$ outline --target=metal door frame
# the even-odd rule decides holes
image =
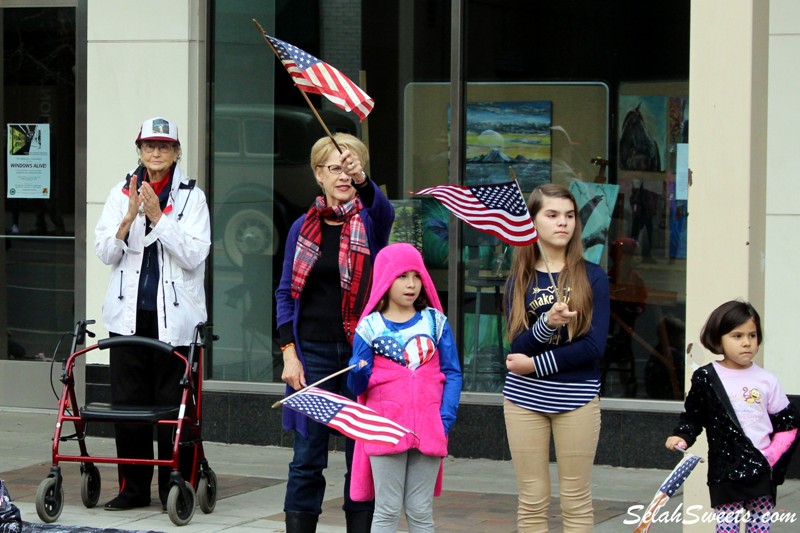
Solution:
[[[76,53],[75,80],[75,194],[75,228],[74,249],[75,265],[73,285],[74,289],[74,313],[80,317],[85,313],[86,303],[86,145],[85,137],[86,127],[86,106],[87,22],[87,0],[0,0],[0,23],[5,9],[24,8],[75,8],[75,49]],[[61,392],[60,386],[61,364],[52,365],[52,374],[48,363],[29,361],[0,360],[0,409],[57,410],[57,402],[50,388],[50,383],[54,384],[57,394]],[[76,378],[85,384],[85,368],[83,362],[75,370]],[[78,389],[80,402],[84,397],[84,390],[82,386]],[[4,91],[0,88],[0,110],[3,104]],[[0,87],[4,87],[3,75],[0,69]],[[75,315],[73,322],[78,319]]]

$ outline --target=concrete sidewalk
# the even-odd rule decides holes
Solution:
[[[195,532],[250,531],[283,532],[283,498],[291,450],[281,448],[205,443],[205,451],[211,467],[218,476],[219,496],[214,512],[206,515],[198,508],[190,523],[182,527],[175,526],[157,503],[146,508],[122,512],[105,512],[101,506],[115,495],[117,489],[115,465],[99,465],[103,490],[97,508],[86,509],[81,502],[78,463],[62,462],[65,505],[57,524],[133,530],[191,533]],[[447,458],[445,464],[444,493],[434,501],[437,532],[515,532],[516,484],[511,463],[500,461]],[[0,477],[5,480],[25,522],[40,523],[35,508],[35,494],[38,484],[47,476],[51,461],[51,441],[55,428],[56,414],[47,412],[0,410]],[[632,469],[595,466],[593,478],[596,524],[594,531],[600,533],[618,533],[635,529],[623,522],[632,518],[628,512],[629,506],[637,504],[646,506],[669,472],[664,470]],[[344,463],[343,453],[332,453],[326,476],[328,487],[325,504],[317,531],[321,533],[345,533],[344,514],[341,510]],[[800,482],[791,480],[782,487],[779,494],[780,509],[800,513]],[[89,453],[96,455],[113,455],[114,441],[97,437],[86,441]],[[652,532],[681,532],[681,524],[665,523],[653,526]],[[556,498],[551,513],[551,531],[561,531]],[[773,525],[773,532],[796,531],[796,523]],[[683,501],[680,493],[668,501],[665,511],[670,512]],[[61,453],[74,453],[70,443],[60,446]],[[556,479],[555,466],[551,464],[551,479]],[[406,531],[404,519],[399,530]],[[64,433],[72,433],[72,428],[67,426]]]

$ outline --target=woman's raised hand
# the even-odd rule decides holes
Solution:
[[[362,163],[355,154],[349,150],[345,150],[340,156],[340,160],[343,171],[357,184],[362,184],[365,180],[365,175]]]
[[[138,190],[138,179],[136,175],[131,175],[129,182],[129,188],[128,192],[129,202],[128,209],[126,216],[129,222],[133,221],[139,213],[141,201]]]

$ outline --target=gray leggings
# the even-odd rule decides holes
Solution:
[[[434,533],[433,508],[433,493],[442,458],[425,455],[413,449],[403,453],[370,457],[375,489],[375,509],[372,524],[371,533],[393,533],[397,531],[401,511],[404,507],[410,533]]]

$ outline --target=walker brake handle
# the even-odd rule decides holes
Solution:
[[[89,325],[95,324],[96,320],[83,320],[78,322],[76,326],[75,334],[75,338],[74,342],[75,346],[81,345],[85,343],[85,338],[87,335],[91,338],[95,338],[95,333],[88,330],[87,327]]]

